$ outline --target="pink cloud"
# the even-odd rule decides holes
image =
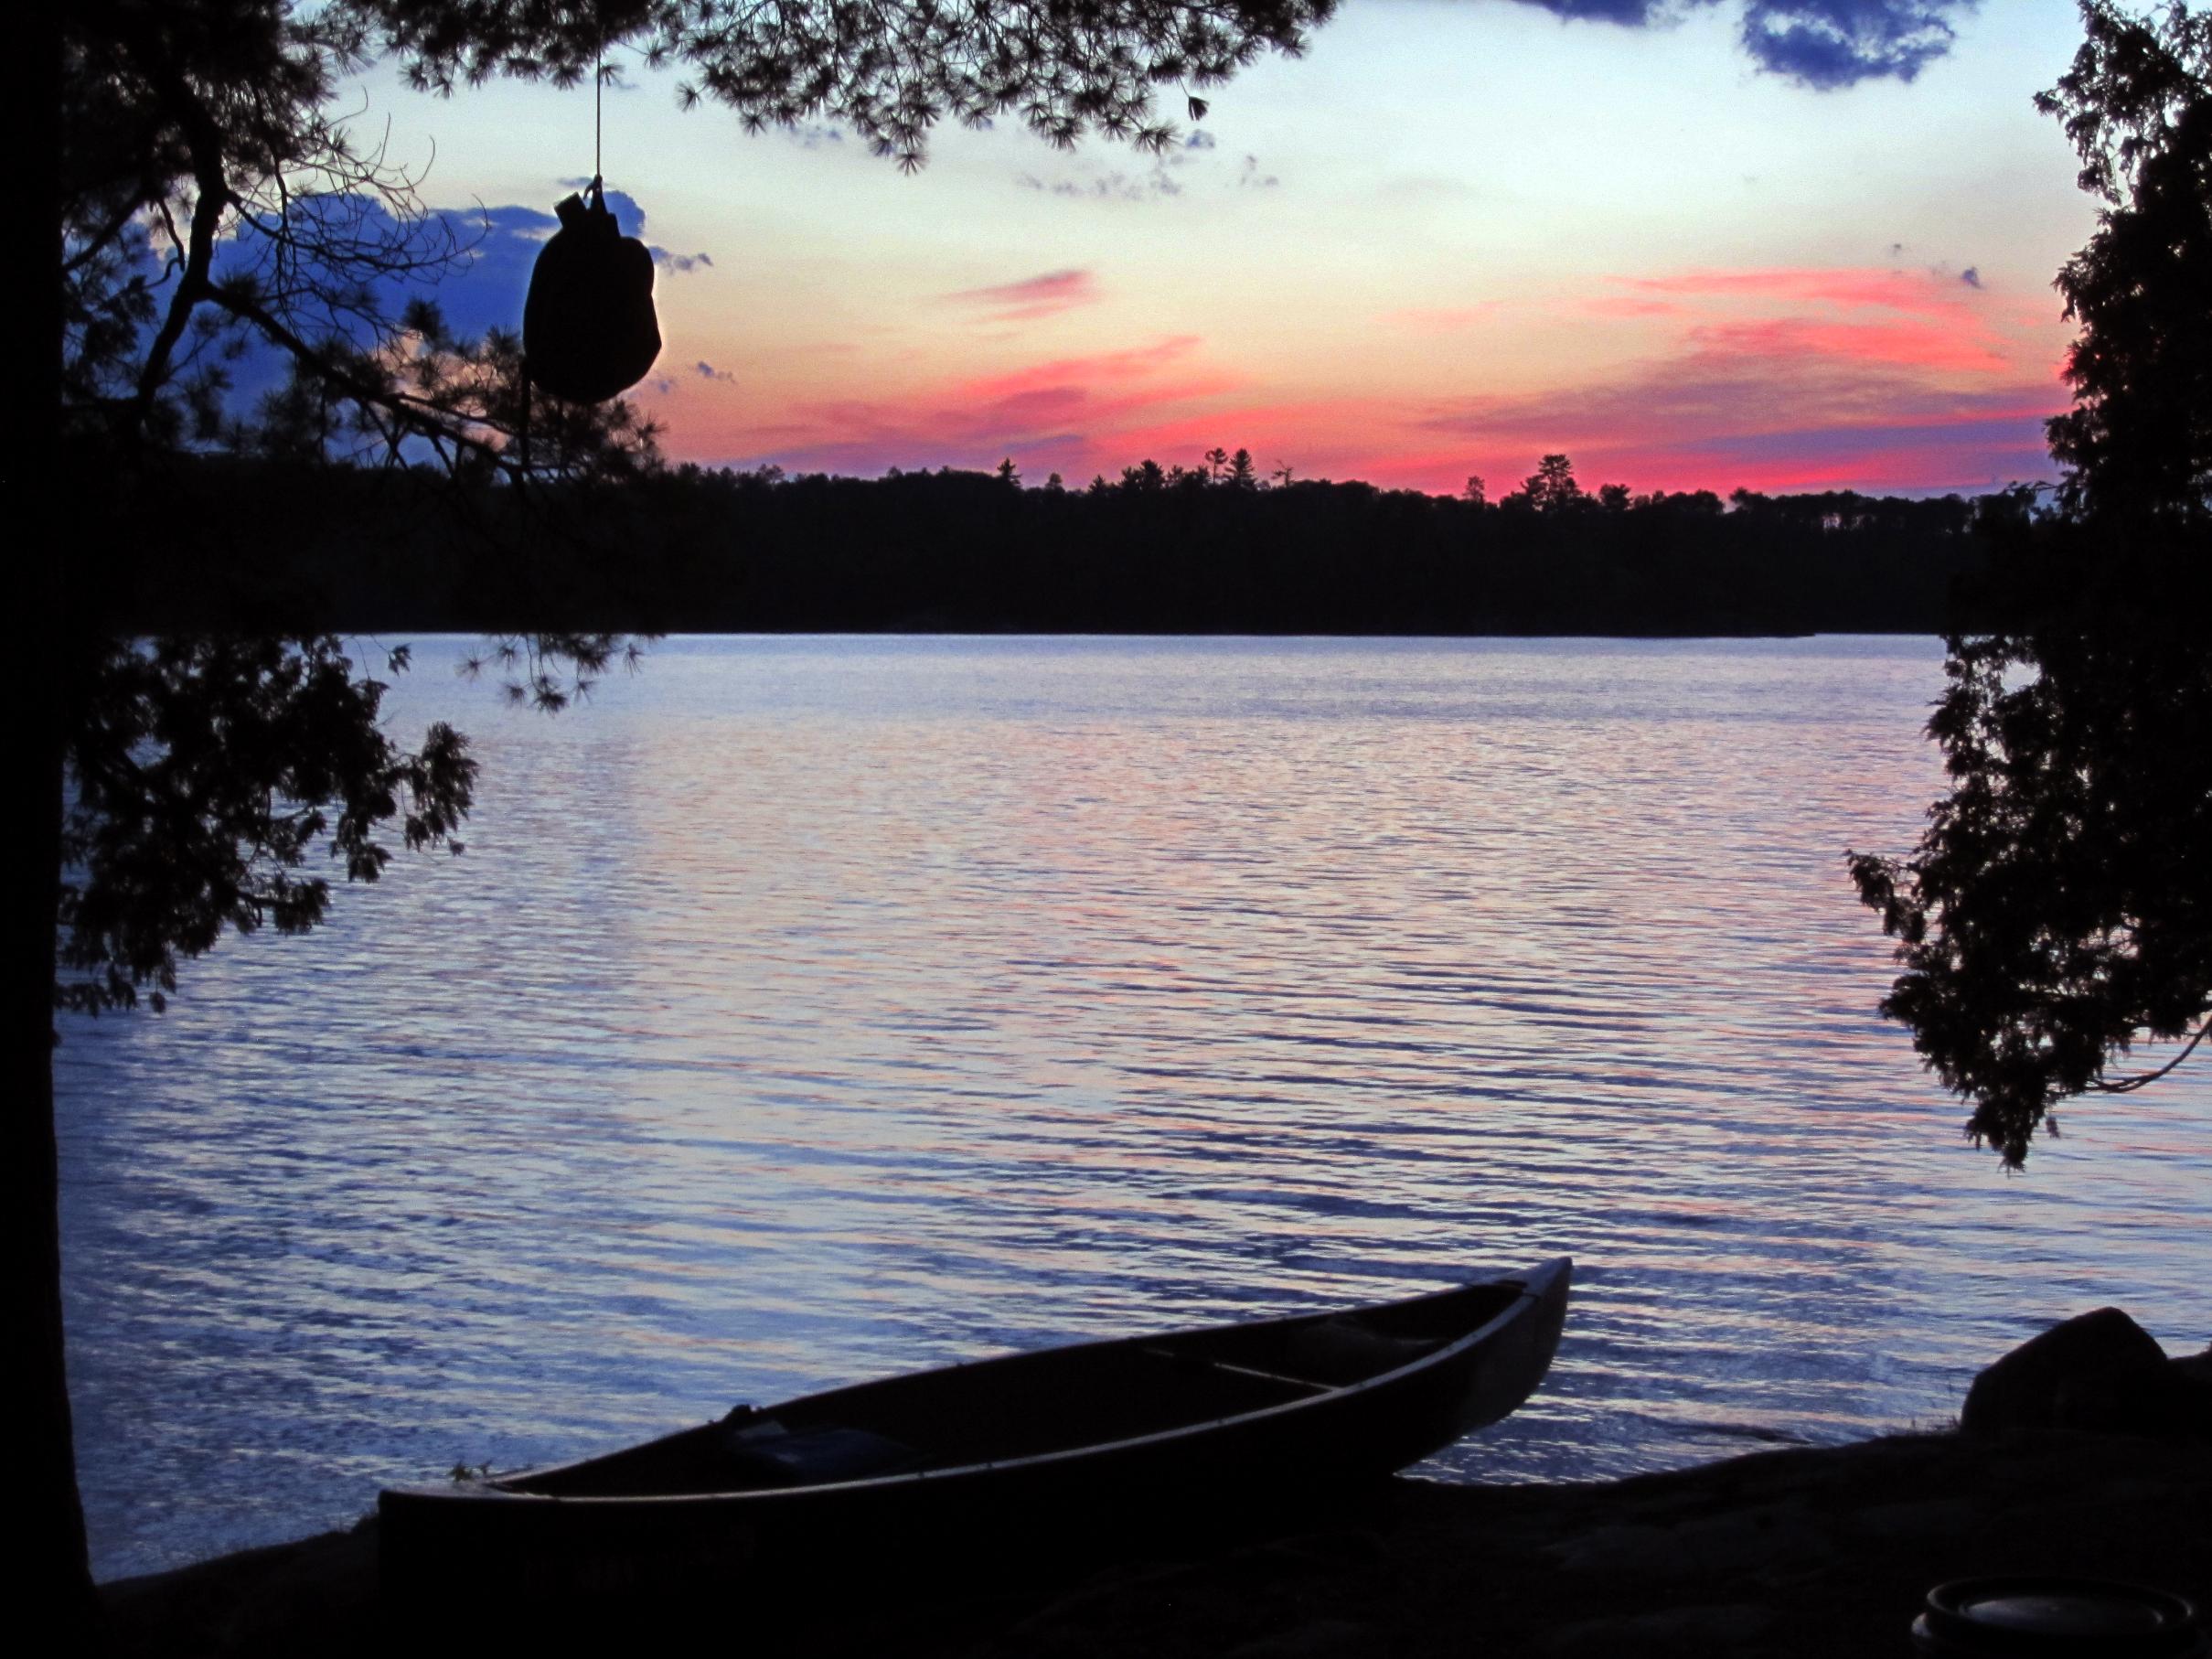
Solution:
[[[1516,480],[1538,455],[1566,449],[1590,476],[1619,477],[1640,487],[1945,487],[2048,475],[2041,423],[2065,403],[2045,380],[2050,319],[1939,273],[1809,268],[1690,272],[1612,281],[1617,291],[1572,303],[1582,315],[1665,319],[1672,348],[1587,381],[1532,393],[1441,401],[1403,423],[1422,433],[1452,433],[1469,444],[1463,456],[1439,455],[1418,439],[1392,457],[1375,457],[1373,477],[1435,471],[1440,487],[1472,470]]]
[[[1068,268],[1012,283],[959,291],[941,296],[946,303],[971,307],[983,314],[984,320],[1001,322],[1031,320],[1060,314],[1097,301],[1100,297],[1092,271]]]
[[[1975,376],[2016,373],[2013,343],[1996,330],[2000,319],[2014,329],[2045,320],[2023,309],[1993,304],[1985,291],[1935,272],[1807,267],[1731,271],[1702,270],[1652,277],[1611,279],[1624,292],[1584,301],[1581,309],[1595,316],[1678,316],[1690,324],[1681,337],[1685,348],[1753,357],[1811,358],[1910,367],[1929,372]]]
[[[1085,388],[1103,383],[1119,383],[1144,378],[1167,364],[1191,356],[1202,343],[1198,336],[1171,336],[1146,347],[1061,359],[967,381],[956,389],[959,397],[984,401],[1001,400],[1042,388],[1067,386]]]
[[[1583,299],[1576,308],[1588,315],[1614,317],[1639,317],[1690,315],[1692,308],[1675,300],[1624,295],[1601,295]]]
[[[1768,329],[1747,326],[1698,331],[1690,350],[1630,367],[1614,377],[1526,396],[1471,398],[1437,405],[1413,423],[1424,433],[1451,433],[1466,443],[1468,460],[1455,470],[1491,473],[1481,459],[1503,455],[1513,480],[1541,454],[1565,450],[1588,477],[1621,478],[1640,488],[1815,488],[1848,483],[1860,487],[1936,488],[1977,487],[2049,472],[2041,423],[2064,404],[2040,379],[1983,373],[1975,384],[1952,385],[1930,372],[1920,338],[1833,337],[1817,325]]]
[[[1957,391],[1930,383],[1893,364],[1840,359],[1797,361],[1785,353],[1759,354],[1722,349],[1700,351],[1631,367],[1614,378],[1522,396],[1473,398],[1440,403],[1415,423],[1421,428],[1484,437],[1516,438],[1552,448],[1574,442],[1611,445],[1648,443],[1662,434],[1673,441],[1825,429],[1836,430],[1958,419],[2039,419],[2057,412],[2048,388],[2032,381]]]
[[[1613,279],[1619,284],[1647,294],[1820,304],[1850,308],[1883,308],[1934,316],[1954,317],[1972,314],[1977,290],[1929,273],[1886,269],[1803,267],[1741,271],[1703,270],[1660,277]]]
[[[1373,414],[1363,402],[1316,400],[1297,401],[1249,402],[1182,414],[1124,428],[1111,435],[1126,452],[1118,466],[1147,458],[1190,464],[1215,446],[1249,449],[1264,471],[1288,458],[1302,460],[1307,454],[1324,452],[1337,456],[1360,452],[1362,435],[1373,432]],[[1299,464],[1298,474],[1304,476],[1308,469]]]
[[[918,391],[905,397],[821,401],[780,406],[777,419],[707,440],[723,455],[775,462],[792,469],[876,474],[891,466],[988,466],[1012,454],[1029,473],[1118,471],[1131,451],[1130,429],[1223,396],[1244,383],[1238,375],[1193,362],[1202,342],[1196,336],[1176,336],[1140,348],[1060,359]]]
[[[2050,375],[2059,321],[2027,305],[1929,272],[1806,267],[1615,278],[1594,294],[1562,296],[1556,326],[1575,328],[1575,316],[1639,318],[1642,358],[1564,385],[1452,397],[1439,359],[1428,400],[1399,391],[1301,400],[1296,362],[1268,358],[1246,372],[1212,359],[1195,334],[953,374],[911,389],[828,399],[767,387],[683,436],[682,451],[694,455],[867,475],[895,466],[988,467],[1010,454],[1032,479],[1056,470],[1074,482],[1148,458],[1192,466],[1212,446],[1248,447],[1264,469],[1451,492],[1472,472],[1502,494],[1549,452],[1566,451],[1587,483],[1619,480],[1637,488],[1973,488],[2050,473],[2041,424],[2068,401]],[[1071,271],[946,297],[984,312],[1078,304],[1092,294],[1087,273]],[[1387,312],[1374,325],[1436,334],[1474,326],[1496,308],[1487,304]]]
[[[1969,337],[1944,324],[1914,320],[1883,323],[1863,323],[1787,317],[1702,325],[1689,332],[1692,342],[1717,355],[1795,364],[1810,359],[1897,365],[1928,370],[1972,373],[2004,372],[2008,367],[2007,358],[1986,338]]]

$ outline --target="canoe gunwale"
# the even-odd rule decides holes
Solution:
[[[620,1453],[614,1452],[486,1480],[387,1488],[380,1498],[407,1505],[486,1503],[597,1510],[624,1509],[679,1512],[685,1506],[711,1506],[731,1511],[774,1504],[804,1494],[864,1494],[1022,1472],[1152,1450],[1243,1424],[1262,1424],[1403,1384],[1423,1372],[1449,1365],[1564,1295],[1563,1279],[1571,1275],[1571,1258],[1550,1258],[1525,1273],[1506,1273],[1369,1308],[1398,1308],[1488,1285],[1518,1284],[1518,1293],[1485,1321],[1438,1347],[1384,1371],[1341,1385],[1319,1384],[1310,1395],[1115,1440],[1096,1440],[1019,1456],[841,1480],[811,1481],[796,1486],[665,1493],[643,1492],[567,1494],[523,1490],[523,1483],[554,1479]],[[1311,1322],[1342,1315],[1342,1310],[1197,1327],[1149,1336],[1106,1338],[1045,1352],[1067,1353],[1178,1342],[1230,1328],[1249,1330]],[[938,1367],[939,1374],[1030,1356],[1018,1352]]]

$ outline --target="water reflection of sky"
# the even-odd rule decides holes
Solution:
[[[1753,1433],[1833,1440],[1952,1411],[1971,1369],[2047,1316],[2120,1300],[2176,1345],[2212,1334],[2199,1232],[2212,1126],[2207,1074],[2084,1112],[2014,1180],[1954,1139],[1961,1110],[1921,1078],[1904,1036],[1872,1017],[1887,956],[1843,879],[1843,846],[1902,846],[1939,780],[1917,730],[1940,678],[1929,643],[788,641],[669,641],[576,716],[544,722],[447,680],[436,644],[393,699],[401,724],[458,711],[487,764],[466,856],[411,862],[312,942],[234,941],[192,969],[169,1015],[72,1025],[59,1054],[72,1348],[87,1495],[102,1570],[121,1573],[348,1519],[390,1478],[570,1453],[812,1386],[997,1349],[1386,1293],[1556,1251],[1578,1257],[1578,1300],[1551,1385],[1520,1415],[1440,1460],[1466,1478],[1587,1477],[1717,1456]]]

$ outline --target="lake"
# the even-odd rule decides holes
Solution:
[[[2118,1300],[2176,1351],[2212,1337],[2204,1206],[2212,1183],[2212,1065],[2078,1110],[2016,1177],[1960,1138],[1963,1115],[1873,1010],[1890,976],[1887,945],[1845,879],[1844,848],[1907,848],[1941,776],[1919,729],[1942,680],[1936,642],[753,637],[670,639],[559,719],[515,710],[453,672],[468,642],[424,640],[388,705],[401,735],[446,716],[472,733],[486,771],[465,855],[403,858],[308,940],[230,939],[187,970],[169,1013],[67,1021],[57,1057],[70,1365],[95,1570],[111,1578],[350,1522],[385,1482],[573,1455],[807,1388],[1010,1348],[1391,1295],[1560,1252],[1577,1258],[1577,1297],[1550,1383],[1521,1413],[1427,1466],[1443,1479],[1579,1479],[1681,1465],[1775,1441],[1838,1441],[1952,1415],[1974,1370],[2051,1318]]]

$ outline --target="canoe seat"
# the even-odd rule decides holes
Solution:
[[[1253,1379],[1292,1390],[1298,1396],[1307,1396],[1332,1391],[1338,1385],[1303,1376],[1288,1375],[1278,1372],[1218,1359],[1208,1359],[1203,1362],[1212,1372],[1230,1377]]]
[[[924,1454],[903,1442],[866,1429],[830,1426],[789,1430],[773,1418],[756,1418],[726,1437],[724,1467],[741,1489],[775,1488],[857,1481],[913,1472],[924,1462]]]
[[[1299,1378],[1330,1386],[1349,1385],[1411,1365],[1440,1345],[1433,1339],[1395,1337],[1383,1333],[1350,1316],[1324,1320],[1293,1332],[1283,1344],[1280,1369]]]

